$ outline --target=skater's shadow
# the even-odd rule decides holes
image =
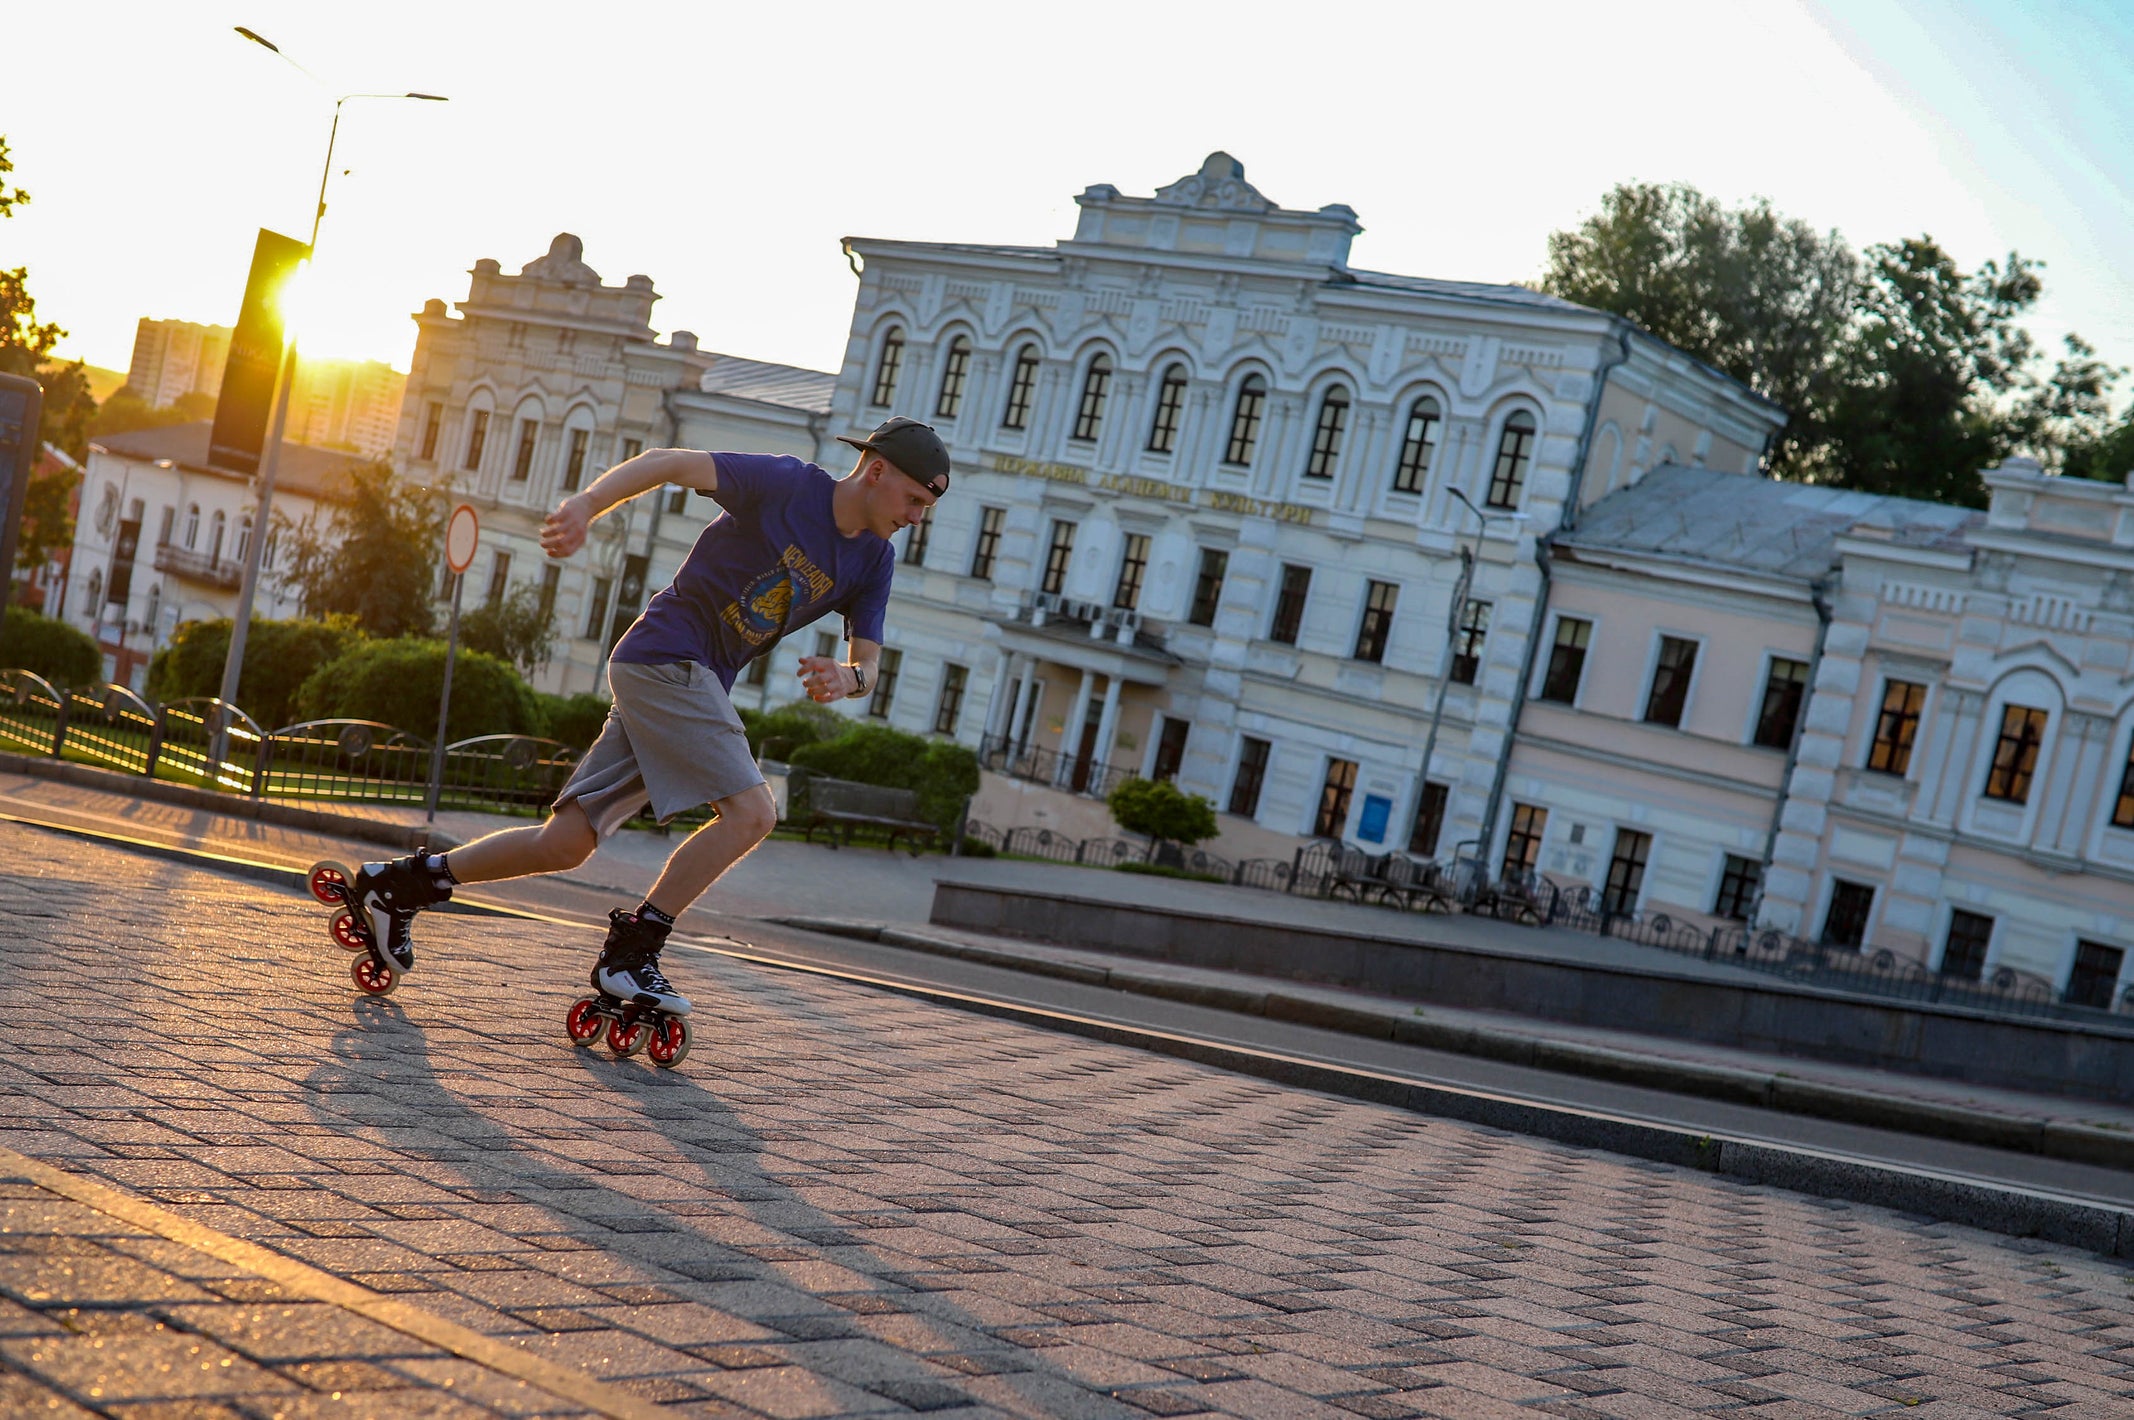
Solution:
[[[502,1078],[470,1050],[454,1054],[464,1086],[439,1075],[430,1030],[466,1032],[466,1015],[428,1029],[390,999],[359,998],[304,1086],[317,1122],[340,1133],[380,1140],[410,1159],[420,1178],[483,1203],[505,1194],[545,1210],[572,1242],[681,1279],[672,1285],[685,1295],[786,1334],[804,1364],[882,1392],[879,1372],[863,1361],[853,1377],[838,1376],[840,1348],[805,1345],[867,1335],[863,1315],[887,1310],[920,1313],[937,1333],[924,1349],[972,1357],[971,1374],[996,1374],[1044,1409],[1065,1402],[1061,1387],[1073,1387],[1085,1407],[1098,1394],[1015,1343],[853,1238],[853,1223],[823,1212],[760,1166],[764,1140],[697,1077],[561,1045],[571,1065],[530,1074],[526,1097],[494,1088]],[[632,1159],[618,1149],[601,1120],[659,1131],[684,1162]],[[701,1199],[650,1201],[604,1180],[636,1174],[702,1182]],[[797,1262],[866,1277],[871,1283],[857,1299],[851,1284],[818,1296],[780,1264]],[[747,1219],[768,1233],[759,1246],[722,1244],[694,1221]],[[920,1382],[897,1399],[952,1404],[935,1382]],[[546,1128],[527,1119],[529,1108],[552,1115]],[[517,1127],[506,1127],[490,1110],[517,1115]],[[581,1269],[551,1267],[584,1285]],[[351,1178],[345,1190],[361,1197],[361,1180]]]

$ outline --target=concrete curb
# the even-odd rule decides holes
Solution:
[[[0,752],[0,772],[52,780],[129,798],[153,800],[229,816],[387,845],[407,852],[426,845],[441,852],[458,845],[454,837],[432,827],[402,825],[360,816],[217,792],[51,758]]]
[[[1127,966],[1115,967],[1028,954],[862,921],[796,916],[764,919],[789,927],[864,940],[1041,975],[1498,1061],[1796,1114],[2134,1171],[2134,1136],[2050,1116],[2012,1116],[1853,1089],[1791,1076],[1669,1059],[1504,1030],[1436,1022],[1413,1012],[1340,1002],[1270,986],[1233,985]]]

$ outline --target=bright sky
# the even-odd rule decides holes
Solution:
[[[1067,8],[914,0],[894,4],[609,1],[603,5],[127,1],[13,7],[3,133],[34,203],[0,228],[0,264],[27,265],[41,316],[72,331],[63,353],[124,370],[139,316],[232,322],[257,227],[306,234],[336,95],[353,90],[435,91],[450,104],[354,99],[344,107],[306,351],[407,362],[422,301],[463,298],[473,261],[493,256],[514,272],[568,229],[608,282],[646,272],[663,294],[655,324],[696,330],[707,348],[822,368],[838,365],[854,293],[841,235],[1045,245],[1072,233],[1075,192],[1100,181],[1143,196],[1225,148],[1266,195],[1291,208],[1346,201],[1362,217],[1357,266],[1442,278],[1530,281],[1543,269],[1547,233],[1586,216],[1615,181],[1684,179],[1731,203],[1754,195],[1858,245],[1930,231],[1968,268],[2013,247],[2049,263],[2037,334],[2079,330],[2114,360],[2134,357],[2134,6],[2111,0],[1764,0],[1760,3],[1355,3],[1327,13],[1300,6],[1098,0]],[[232,31],[253,28],[320,77],[324,88]]]

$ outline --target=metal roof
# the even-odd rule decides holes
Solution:
[[[1356,284],[1448,298],[1527,306],[1542,309],[1591,315],[1601,313],[1592,308],[1519,285],[1458,281],[1349,269],[1339,274],[1353,279]]]
[[[1555,534],[1551,542],[1561,548],[1638,553],[1806,581],[1822,574],[1832,566],[1834,539],[1856,529],[1896,545],[1952,551],[1962,550],[1967,532],[1984,524],[1983,511],[1925,501],[1676,465],[1662,465],[1632,486],[1607,495],[1585,511],[1575,529]]]
[[[715,363],[705,371],[698,386],[701,391],[824,414],[830,410],[837,374],[720,354],[715,356]]]
[[[147,461],[168,460],[188,468],[206,470],[214,467],[208,461],[212,421],[201,421],[101,436],[91,442],[112,455]],[[316,496],[341,492],[347,485],[348,471],[378,461],[353,451],[320,448],[283,441],[276,471],[276,488]],[[225,477],[240,478],[244,476],[216,468]]]

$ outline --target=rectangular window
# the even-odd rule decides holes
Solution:
[[[560,487],[567,492],[579,490],[587,455],[590,431],[583,429],[571,429],[569,433],[569,444]]]
[[[1575,703],[1591,633],[1591,621],[1565,617],[1558,620],[1539,699],[1567,705]]]
[[[954,736],[959,720],[969,673],[965,666],[945,663],[933,729],[936,734]]]
[[[1826,944],[1856,949],[1863,945],[1866,929],[1874,898],[1874,888],[1870,885],[1839,879],[1834,881],[1832,893],[1822,930],[1821,941]]]
[[[606,623],[606,611],[613,589],[612,579],[607,577],[597,577],[587,603],[588,614],[582,639],[598,641],[602,636]]]
[[[1002,427],[1020,431],[1026,427],[1030,412],[1039,362],[1033,347],[1026,346],[1018,351],[1010,382],[1008,394],[1002,417]]]
[[[666,493],[665,512],[674,515],[682,514],[686,509],[688,489],[678,485],[671,485]]]
[[[1419,792],[1416,811],[1406,850],[1412,856],[1428,859],[1436,857],[1447,801],[1448,789],[1445,784],[1425,781]]]
[[[1211,628],[1219,603],[1221,591],[1227,568],[1227,552],[1220,549],[1201,549],[1193,601],[1189,614],[1189,624]]]
[[[2004,707],[2001,726],[1984,792],[1986,797],[2020,804],[2026,802],[2039,750],[2048,720],[2048,711],[2011,704]]]
[[[837,652],[837,640],[834,633],[827,631],[817,631],[815,635],[815,655],[822,658],[835,659]]]
[[[1791,745],[1807,686],[1808,662],[1774,657],[1771,661],[1753,740],[1757,746],[1785,749]]]
[[[901,662],[901,651],[884,647],[880,653],[877,679],[868,696],[868,713],[872,718],[885,719],[889,716]]]
[[[1337,387],[1328,392],[1322,400],[1304,475],[1308,478],[1331,479],[1337,462],[1349,406],[1346,393]]]
[[[508,551],[499,550],[493,553],[491,574],[485,596],[485,605],[494,607],[501,603],[507,590],[511,556]]]
[[[638,438],[625,438],[622,442],[622,450],[623,462],[636,457],[643,452],[643,440]]]
[[[1043,593],[1056,595],[1062,591],[1069,566],[1076,533],[1076,523],[1056,519],[1051,526],[1051,534],[1040,586]]]
[[[1329,760],[1313,831],[1316,837],[1339,838],[1347,818],[1358,770],[1356,762],[1339,758]]]
[[[1297,642],[1311,581],[1311,569],[1303,566],[1284,564],[1272,623],[1268,634],[1271,641],[1292,645]]]
[[[1548,813],[1544,807],[1515,803],[1499,877],[1508,879],[1524,877],[1534,869],[1545,832]]]
[[[972,347],[966,338],[958,336],[952,342],[945,358],[942,379],[937,398],[935,417],[950,421],[956,418],[963,398]]]
[[[979,527],[969,575],[975,579],[990,580],[1005,514],[1004,509],[997,507],[982,507]]]
[[[1143,534],[1130,533],[1125,536],[1121,565],[1112,602],[1114,607],[1131,610],[1137,607],[1149,550],[1149,537]]]
[[[479,469],[483,456],[490,411],[477,410],[470,413],[469,435],[463,465],[464,470],[475,471]]]
[[[529,478],[537,441],[538,422],[528,419],[519,419],[518,424],[518,440],[511,477],[513,482],[523,482]]]
[[[1455,684],[1475,684],[1490,619],[1491,603],[1469,600],[1463,609],[1457,631],[1450,678]]]
[[[2069,1004],[2111,1010],[2126,955],[2122,949],[2087,940],[2079,940],[2064,999]]]
[[[2111,822],[2113,826],[2121,828],[2134,828],[2134,745],[2130,745],[2127,761],[2123,767],[2122,774]],[[171,509],[165,509],[162,540],[168,541]]]
[[[174,506],[164,506],[161,510],[158,532],[156,540],[156,546],[166,546],[170,543],[173,531],[176,510]]]
[[[1722,875],[1712,914],[1723,919],[1746,922],[1750,908],[1760,887],[1761,865],[1759,861],[1728,853],[1725,857]]]
[[[1353,653],[1355,659],[1375,663],[1382,661],[1389,636],[1399,589],[1393,584],[1373,580],[1368,582],[1366,601]]]
[[[1439,403],[1426,395],[1417,399],[1411,407],[1393,481],[1393,491],[1403,493],[1420,493],[1434,453],[1441,414]]]
[[[1537,430],[1533,416],[1521,411],[1510,416],[1505,424],[1485,501],[1488,507],[1509,509],[1515,507],[1519,501],[1527,467],[1530,461]]]
[[[542,568],[538,604],[540,619],[545,625],[553,618],[560,579],[560,565],[553,561],[547,561]]]
[[[1173,451],[1187,385],[1183,369],[1174,365],[1167,370],[1160,384],[1147,446],[1148,452],[1166,454]]]
[[[1602,895],[1602,912],[1611,915],[1628,915],[1636,911],[1651,844],[1651,836],[1643,831],[1616,829],[1612,855]]]
[[[440,434],[443,409],[441,402],[431,401],[426,404],[425,418],[418,457],[426,461],[434,459]]]
[[[1892,680],[1886,683],[1873,739],[1865,768],[1902,777],[1906,774],[1918,726],[1925,693],[1924,685]]]
[[[1648,722],[1679,728],[1697,656],[1697,642],[1688,639],[1663,636],[1643,718]]]
[[[1227,441],[1224,464],[1237,467],[1247,467],[1252,461],[1266,388],[1264,381],[1255,375],[1248,376],[1240,388],[1233,411],[1230,433]]]
[[[1190,721],[1166,715],[1153,759],[1150,776],[1152,780],[1163,781],[1174,780],[1181,766],[1190,728]]]
[[[923,566],[926,548],[930,535],[932,524],[930,517],[911,526],[907,533],[901,561],[906,565]]]
[[[767,685],[770,666],[776,642],[757,655],[748,663],[741,678],[741,684],[755,688],[761,688]]]
[[[1097,438],[1107,393],[1111,371],[1109,361],[1101,355],[1093,359],[1085,375],[1080,399],[1070,439],[1080,442],[1093,442]]]
[[[1239,758],[1227,809],[1230,814],[1248,818],[1256,816],[1262,786],[1271,750],[1271,741],[1247,736],[1241,739]]]
[[[1973,982],[1981,981],[1994,925],[1993,917],[1960,909],[1952,910],[1939,970],[1942,976],[1952,979]]]
[[[900,370],[904,344],[901,329],[892,328],[884,338],[870,401],[873,406],[886,407],[892,402]]]

